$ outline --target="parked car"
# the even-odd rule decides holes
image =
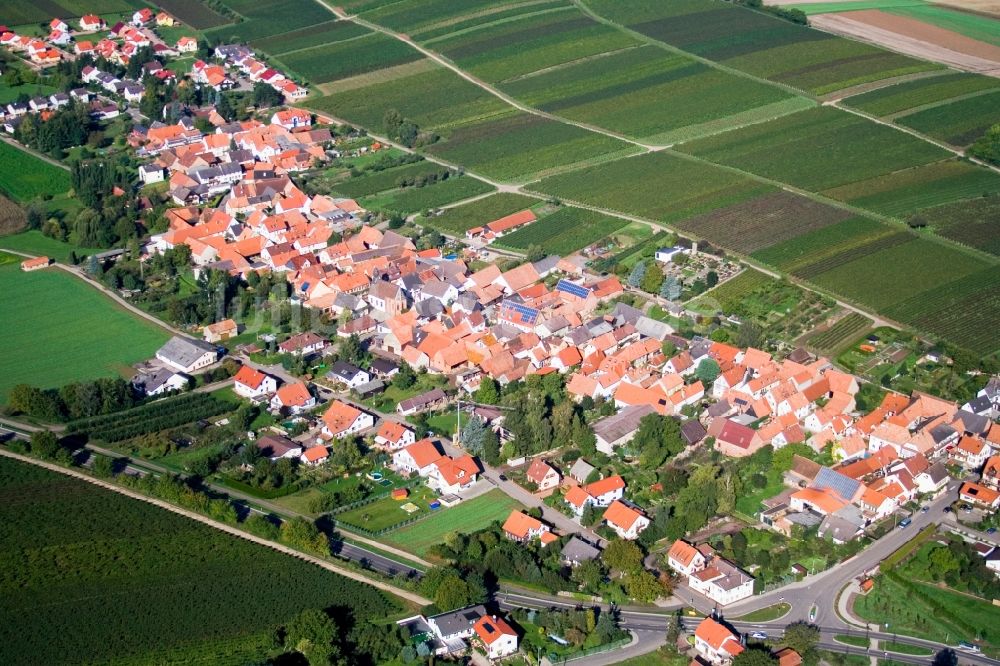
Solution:
[[[928,512],[930,507],[927,505],[923,505],[920,510],[922,513],[926,513]]]
[[[500,474],[498,478],[499,478],[500,481],[506,481],[508,480],[505,474]]]
[[[974,653],[978,653],[981,651],[978,646],[969,642],[963,641],[958,644],[957,649],[967,652]]]
[[[899,522],[898,527],[899,528],[901,529],[906,527],[910,525],[912,521],[911,520],[910,518],[905,518]]]
[[[748,634],[749,638],[760,640],[767,640],[768,636],[766,632],[760,631],[753,631]]]
[[[986,530],[987,534],[991,535],[996,533],[997,532],[997,528],[993,527],[991,527]]]

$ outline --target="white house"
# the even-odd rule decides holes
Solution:
[[[397,422],[385,420],[380,427],[374,439],[375,443],[382,448],[391,451],[396,451],[415,442],[415,434],[413,430]]]
[[[242,397],[249,398],[253,398],[274,393],[277,389],[277,380],[273,377],[244,364],[234,377],[234,392]]]
[[[147,164],[139,167],[139,173],[140,181],[145,185],[163,182],[165,178],[165,170],[161,166],[154,164]]]
[[[584,486],[584,490],[591,496],[593,504],[598,507],[605,507],[609,506],[614,502],[623,498],[624,490],[626,486],[624,479],[619,475],[614,475],[599,480]]]
[[[481,617],[473,627],[477,637],[482,644],[489,659],[499,659],[514,654],[518,648],[518,635],[503,618],[494,615]]]
[[[657,249],[654,255],[655,260],[662,263],[668,263],[672,261],[674,257],[690,254],[690,249],[677,246]]]
[[[436,464],[443,456],[436,443],[429,439],[423,439],[393,453],[393,466],[399,472],[405,474],[415,473],[422,477],[426,477],[436,470]]]
[[[156,358],[162,362],[182,372],[190,373],[195,370],[209,366],[218,359],[218,352],[215,346],[201,341],[176,336],[168,340],[156,353]]]
[[[650,520],[639,511],[619,500],[614,500],[606,510],[603,516],[605,522],[621,539],[634,540],[650,524]]]
[[[311,408],[316,405],[316,399],[309,391],[308,387],[303,382],[293,382],[281,387],[272,398],[270,402],[271,409],[276,410],[286,409],[293,414],[298,414]]]
[[[672,569],[685,576],[689,575],[704,568],[707,562],[705,556],[696,548],[692,545],[682,540],[678,539],[674,543],[668,552],[667,563]]]
[[[753,595],[754,579],[730,562],[720,557],[713,557],[704,568],[689,575],[688,584],[691,589],[704,595],[721,606],[727,605],[741,600]]]
[[[731,663],[734,657],[743,652],[744,648],[738,636],[723,625],[711,618],[705,618],[697,627],[695,633],[695,648],[700,658],[713,666],[725,666]]]
[[[337,361],[326,375],[328,379],[345,385],[349,388],[354,388],[371,381],[371,375],[367,372],[349,363],[342,361]]]
[[[334,400],[322,417],[324,424],[322,432],[326,437],[341,437],[363,431],[374,426],[375,422],[374,416],[340,400]]]
[[[545,491],[557,487],[561,480],[561,476],[557,470],[541,458],[536,458],[529,467],[526,473],[526,478],[537,486],[537,491]]]
[[[468,489],[476,482],[480,469],[478,464],[472,456],[464,455],[458,458],[442,457],[432,464],[427,479],[428,485],[442,494],[455,494]]]

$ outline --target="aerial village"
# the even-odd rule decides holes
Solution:
[[[438,507],[453,507],[496,486],[531,509],[513,510],[502,520],[501,533],[512,542],[561,550],[561,560],[570,569],[597,558],[612,539],[635,541],[657,523],[656,484],[638,484],[629,471],[641,453],[633,446],[644,425],[663,418],[677,423],[684,447],[673,459],[706,454],[722,460],[748,458],[763,450],[804,444],[815,456],[795,455],[775,492],[749,518],[757,527],[790,537],[806,529],[837,545],[853,543],[888,521],[902,529],[927,500],[949,495],[965,513],[986,517],[1000,510],[1000,380],[993,378],[975,399],[961,405],[919,391],[906,396],[889,390],[876,408],[865,413],[855,400],[863,381],[802,348],[786,348],[781,355],[700,337],[683,338],[673,326],[619,300],[628,289],[615,276],[595,273],[582,255],[544,257],[501,270],[489,244],[536,220],[530,210],[508,215],[448,240],[448,249],[426,248],[374,218],[354,199],[306,193],[295,178],[338,155],[328,118],[283,105],[239,123],[208,113],[209,132],[190,121],[136,123],[127,140],[140,164],[135,177],[139,187],[166,183],[168,228],[143,245],[143,261],[186,246],[194,274],[218,270],[245,282],[265,273],[287,283],[291,303],[314,314],[312,330],[245,342],[249,322],[227,317],[168,341],[137,373],[132,383],[147,396],[169,396],[189,390],[194,377],[236,358],[232,386],[236,396],[296,425],[295,434],[277,424],[250,434],[264,456],[309,467],[324,466],[345,439],[358,435],[386,455],[388,469],[405,478],[422,479]],[[555,376],[567,399],[595,416],[585,424],[594,437],[594,452],[567,460],[557,448],[489,461],[465,448],[461,427],[476,419],[495,434],[503,453],[513,438],[506,409],[478,401],[484,385],[504,387]],[[164,57],[198,50],[190,37],[168,45],[156,36],[155,26],[170,25],[171,16],[142,9],[126,24],[107,26],[96,16],[83,16],[75,29],[55,18],[47,40],[2,33],[0,42],[39,67],[89,54],[123,64],[143,46]],[[754,565],[730,560],[705,538],[660,538],[653,542],[673,589],[700,608],[720,610],[760,592]],[[455,654],[477,640],[491,660],[509,656],[518,650],[518,634],[502,617],[477,606],[429,617],[414,616],[399,624],[425,637],[438,655]],[[295,103],[309,92],[238,45],[220,45],[213,50],[214,63],[196,59],[186,77],[215,91],[264,82]],[[6,107],[4,122],[11,132],[20,117],[68,105],[70,96],[90,105],[94,113],[112,113],[143,98],[142,83],[114,77],[91,65],[82,70],[86,88]],[[694,652],[706,664],[726,665],[744,649],[740,637],[708,617],[694,631]],[[440,378],[436,386],[380,411],[370,405],[402,371]],[[251,360],[268,346],[323,369],[323,374],[295,373]],[[414,416],[455,413],[455,430],[436,432],[415,426]],[[358,341],[370,360],[330,359],[347,340]],[[681,249],[661,248],[654,259],[668,265]],[[21,264],[26,272],[50,265],[45,257]],[[157,64],[148,72],[164,80],[177,75]],[[783,666],[798,666],[794,654],[777,654]]]

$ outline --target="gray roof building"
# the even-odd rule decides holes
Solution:
[[[571,566],[577,565],[585,561],[594,560],[600,555],[601,551],[598,547],[584,540],[577,536],[573,536],[562,549],[561,556],[562,561]]]
[[[186,372],[209,365],[217,359],[218,353],[215,346],[206,342],[178,336],[174,336],[156,352],[156,357],[166,363]]]
[[[473,626],[478,619],[488,614],[486,608],[482,605],[471,607],[441,614],[428,618],[428,622],[441,639],[445,640],[472,636]]]

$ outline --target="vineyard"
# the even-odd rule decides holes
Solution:
[[[190,393],[159,400],[122,412],[71,422],[66,426],[70,433],[86,433],[92,438],[108,442],[116,442],[150,433],[164,430],[221,414],[232,409],[232,405],[206,393]]]
[[[517,113],[503,118],[467,124],[452,129],[447,139],[431,146],[429,152],[453,163],[467,166],[471,170],[493,178],[508,181],[524,180],[533,174],[545,173],[555,168],[592,160],[606,159],[631,153],[637,150],[622,141],[532,114]]]
[[[587,210],[575,208],[563,208],[498,239],[497,244],[519,250],[525,250],[534,245],[541,247],[546,253],[566,256],[608,236],[627,225],[628,221]]]
[[[367,29],[348,21],[331,20],[294,31],[254,41],[251,46],[273,56],[280,56],[286,53],[346,40],[371,33]]]
[[[947,151],[922,140],[852,114],[828,106],[798,113],[682,145],[678,150],[810,190],[822,190],[857,181],[872,178],[905,168],[943,159],[950,155]]]
[[[733,312],[746,297],[755,291],[775,282],[774,278],[754,269],[747,268],[733,278],[719,285],[703,296],[698,298],[694,306],[701,310],[709,310],[713,312],[718,309],[728,313]]]
[[[457,207],[444,210],[438,215],[431,218],[421,218],[418,222],[452,235],[464,235],[465,231],[471,228],[484,225],[516,212],[522,211],[540,203],[537,199],[513,193],[499,193],[489,197]]]
[[[427,161],[418,162],[363,174],[335,184],[333,187],[335,191],[345,197],[358,198],[397,188],[405,181],[430,176],[439,176],[451,170],[446,167]]]
[[[393,211],[405,215],[417,213],[495,191],[493,186],[470,176],[461,176],[453,175],[447,179],[420,187],[410,187],[390,191],[363,199],[362,204],[369,210]]]
[[[531,185],[531,189],[550,195],[627,214],[638,215],[661,222],[670,223],[738,203],[769,192],[774,192],[774,188],[712,165],[692,161],[662,151],[607,163],[550,177]]]
[[[844,104],[877,116],[886,116],[922,106],[985,90],[1000,88],[1000,79],[972,74],[958,72],[901,83],[845,99]]]
[[[896,118],[895,122],[956,146],[966,146],[976,141],[993,125],[1000,121],[1000,91],[997,91],[944,104]]]
[[[332,15],[329,10],[313,0],[223,0],[224,5],[240,16],[245,17],[245,21],[206,30],[206,35],[212,39],[227,42],[252,42],[276,35],[329,21]]]
[[[422,25],[418,28],[408,30],[409,34],[425,44],[430,45],[435,41],[464,31],[468,31],[490,23],[503,21],[529,13],[535,13],[565,11],[568,6],[567,0],[536,0],[530,3],[514,3],[505,7],[501,3],[493,2],[489,10],[482,10],[430,24]]]
[[[937,234],[968,246],[996,255],[1000,255],[1000,194],[938,207],[921,211],[918,218],[927,223]]]
[[[871,327],[872,320],[858,313],[850,312],[840,319],[830,327],[811,336],[807,339],[807,343],[819,353],[826,356],[834,357]]]
[[[0,0],[0,18],[6,26],[14,26],[31,23],[48,22],[55,14],[66,19],[82,16],[87,13],[104,14],[130,12],[143,6],[136,0],[46,0],[38,2],[26,2],[22,0]]]
[[[461,16],[468,15],[478,16],[496,5],[505,3],[494,0],[465,0],[458,2],[451,0],[403,0],[396,2],[366,3],[363,13],[363,18],[369,21],[381,24],[394,30],[413,35],[419,34],[422,29],[442,22],[448,25]],[[380,6],[370,7],[374,4]]]
[[[858,247],[898,231],[894,227],[862,217],[856,217],[800,236],[753,253],[755,259],[785,271],[794,273],[806,266],[829,257]]]
[[[418,51],[395,39],[378,33],[373,33],[350,41],[338,42],[286,53],[279,60],[291,70],[315,83],[327,82],[419,60],[423,57]]]
[[[209,7],[201,0],[157,0],[157,5],[186,24],[198,30],[203,30],[218,27],[230,23],[230,19],[221,15]],[[97,12],[93,7],[88,7],[89,11]]]
[[[395,601],[374,589],[270,549],[250,543],[159,508],[35,466],[0,457],[0,554],[5,572],[0,583],[5,612],[0,631],[5,665],[109,663],[190,663],[235,664],[258,663],[266,657],[276,628],[303,610],[334,608],[343,629],[384,618],[401,610]]]
[[[849,212],[820,203],[797,194],[781,191],[678,222],[678,227],[714,242],[722,244],[737,251],[749,254],[757,250],[842,221],[851,216]]]

